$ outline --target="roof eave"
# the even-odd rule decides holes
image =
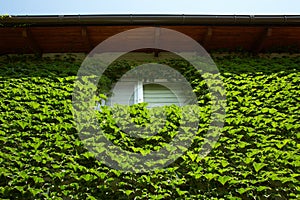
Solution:
[[[3,17],[1,18],[0,23],[4,26],[15,26],[24,24],[30,26],[58,26],[81,25],[150,25],[154,26],[165,25],[220,25],[224,26],[229,25],[229,26],[236,25],[266,25],[289,26],[300,25],[300,15],[183,15],[168,15],[130,14],[125,14],[121,15],[18,15]]]

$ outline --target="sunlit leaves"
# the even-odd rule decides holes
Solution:
[[[7,199],[153,199],[299,199],[299,163],[300,114],[299,110],[300,58],[258,58],[232,57],[215,59],[221,71],[221,79],[225,82],[227,103],[225,124],[218,142],[208,156],[204,157],[199,156],[206,131],[207,133],[210,114],[210,95],[207,90],[207,84],[198,72],[194,72],[186,62],[175,60],[162,61],[182,72],[192,84],[194,91],[198,96],[200,108],[199,117],[190,118],[194,122],[199,119],[200,123],[191,148],[179,147],[185,153],[173,163],[165,168],[142,174],[125,173],[108,167],[96,159],[94,154],[88,151],[78,137],[73,120],[71,96],[73,89],[73,84],[79,65],[71,61],[46,60],[20,58],[13,60],[1,61],[0,76],[0,198]],[[178,122],[185,114],[180,112],[177,107],[167,110],[169,117],[162,126],[155,124],[144,129],[150,133],[159,130],[158,134],[140,139],[130,137],[121,127],[131,122],[142,127],[151,121],[158,121],[140,105],[120,110],[123,114],[136,117],[126,121],[124,117],[116,120],[105,107],[101,110],[103,114],[99,116],[100,125],[106,132],[106,137],[115,144],[129,151],[146,155],[165,146],[168,151],[175,151],[176,147],[167,145],[181,130],[188,135],[193,131],[189,126],[178,127]],[[134,67],[126,63],[119,62],[106,73],[113,76],[115,70]],[[103,90],[107,90],[111,80],[106,77],[101,82]],[[99,145],[96,151],[101,153],[106,151],[105,145]],[[105,95],[100,93],[99,98],[106,99]]]

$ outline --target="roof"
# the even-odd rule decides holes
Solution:
[[[0,18],[0,54],[23,53],[72,53],[89,52],[101,42],[111,36],[126,30],[134,28],[151,26],[169,28],[183,33],[191,37],[200,43],[208,51],[221,49],[229,51],[234,51],[238,49],[257,53],[265,51],[300,51],[300,15],[40,15],[38,16],[12,16]]]

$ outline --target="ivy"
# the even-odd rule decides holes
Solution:
[[[166,60],[160,61],[180,71],[191,84],[198,99],[198,103],[203,106],[199,112],[200,124],[192,145],[182,156],[166,168],[140,174],[128,173],[109,168],[88,151],[79,138],[75,127],[71,110],[73,86],[80,63],[70,57],[55,59],[20,56],[12,57],[0,57],[0,68],[0,195],[0,199],[299,199],[300,181],[299,163],[300,111],[299,107],[300,85],[300,57],[266,58],[252,57],[248,55],[213,58],[221,71],[221,79],[225,82],[227,102],[225,125],[220,138],[209,155],[203,158],[197,156],[204,141],[203,136],[208,128],[210,112],[210,98],[205,81],[188,63],[181,60]],[[177,106],[163,108],[168,112],[167,122],[157,135],[143,138],[135,138],[127,135],[120,127],[123,123],[114,118],[108,107],[97,114],[100,125],[105,131],[107,137],[115,144],[129,151],[138,152],[145,155],[166,145],[175,137],[178,123],[184,114]],[[159,125],[146,126],[151,120],[151,114],[142,103],[129,107],[119,107],[132,121],[139,126],[145,126],[149,133],[159,128]],[[122,74],[137,64],[119,61],[111,66],[105,74],[98,92],[101,98],[108,94],[111,84],[118,80],[120,74],[113,73],[119,68]],[[188,127],[183,127],[184,131],[189,132]]]

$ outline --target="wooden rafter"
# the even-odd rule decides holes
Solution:
[[[253,49],[253,53],[258,54],[263,48],[266,42],[272,35],[272,28],[268,27],[269,28],[266,28],[263,32],[258,38],[254,44],[252,48]]]
[[[154,40],[156,46],[158,46],[158,43],[160,39],[160,29],[161,28],[157,27],[155,29],[155,39],[154,37],[155,42]],[[157,57],[159,56],[159,49],[154,49],[154,56]]]
[[[213,32],[212,27],[208,27],[205,34],[203,39],[201,43],[204,48],[206,49],[208,47],[209,43],[211,40]]]
[[[22,31],[22,39],[23,37],[27,45],[31,50],[32,48],[32,51],[38,55],[42,55],[42,50],[40,46],[39,46],[31,32],[32,31],[28,28],[24,28]]]
[[[90,41],[90,38],[88,33],[87,28],[86,26],[82,26],[81,29],[81,35],[83,39],[84,45],[87,50],[86,53],[90,52],[91,51],[93,47]]]

